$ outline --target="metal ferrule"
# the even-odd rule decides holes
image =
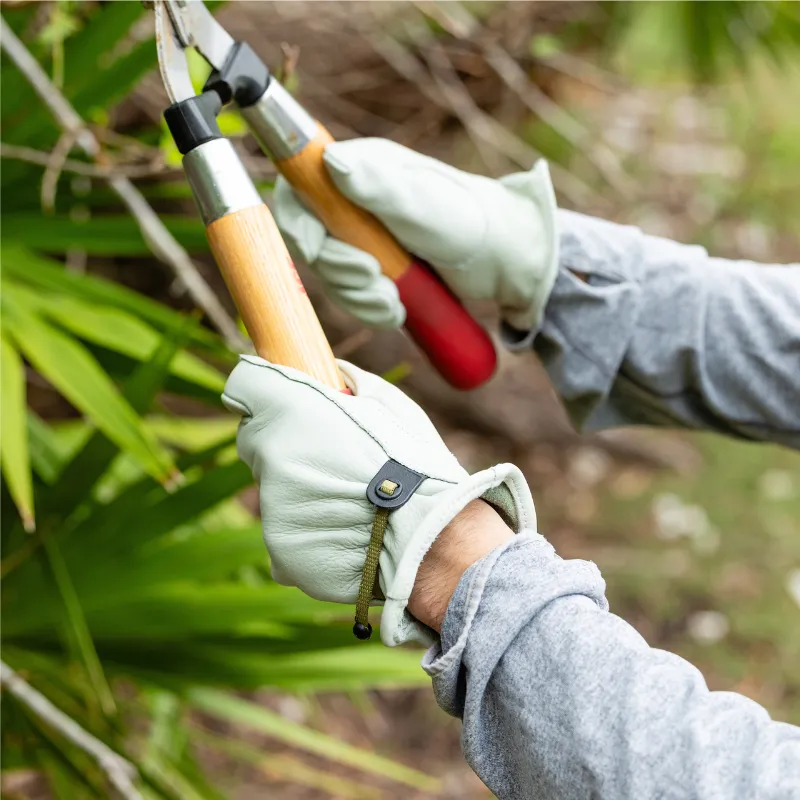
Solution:
[[[183,166],[201,215],[206,225],[226,215],[249,207],[261,205],[263,201],[230,142],[223,137],[199,145],[184,156]]]
[[[306,111],[284,88],[277,80],[271,79],[266,90],[259,100],[251,106],[240,110],[264,150],[277,162],[295,155],[304,149],[307,144],[315,138],[318,132],[317,123]]]

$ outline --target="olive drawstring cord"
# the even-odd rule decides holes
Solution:
[[[373,598],[373,593],[379,566],[379,559],[387,526],[390,509],[380,507],[376,507],[368,549],[356,602],[355,617],[353,632],[356,637],[362,640],[369,639],[372,632],[372,627],[368,620],[369,603]],[[387,479],[380,486],[380,492],[391,497],[398,485]]]

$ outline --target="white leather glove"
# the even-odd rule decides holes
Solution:
[[[390,646],[413,640],[429,644],[435,636],[405,610],[420,563],[436,537],[471,500],[483,496],[501,510],[516,530],[535,527],[535,509],[525,480],[517,467],[505,463],[469,476],[442,441],[426,414],[398,388],[343,361],[338,362],[352,396],[333,390],[298,371],[244,355],[229,378],[222,398],[227,408],[242,415],[237,441],[240,458],[249,465],[259,485],[264,538],[272,560],[272,577],[281,584],[296,586],[315,599],[355,604],[360,590],[377,509],[367,498],[367,487],[391,459],[426,477],[402,507],[388,512],[388,524],[379,555],[379,586],[385,598],[381,624],[381,641]],[[395,500],[407,497],[414,481],[403,479]],[[365,619],[367,602],[373,597],[374,571],[361,609]]]
[[[497,180],[466,173],[385,139],[368,138],[332,143],[326,149],[323,158],[334,183],[346,197],[376,215],[404,247],[433,266],[455,293],[464,298],[496,301],[506,322],[519,331],[537,330],[557,272],[558,254],[555,198],[546,162],[540,160],[530,172],[513,174]],[[329,236],[321,222],[304,208],[285,179],[278,178],[275,189],[275,219],[293,255],[305,261],[322,281],[331,299],[371,327],[390,328],[402,325],[406,315],[393,282],[382,275],[375,257]]]

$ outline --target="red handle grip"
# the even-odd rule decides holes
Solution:
[[[497,356],[494,346],[488,334],[469,314],[456,297],[426,263],[415,259],[395,282],[407,313],[405,325],[407,331],[442,376],[456,388],[464,390],[476,388],[488,380],[495,371]]]

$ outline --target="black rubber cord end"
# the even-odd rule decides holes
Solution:
[[[356,622],[353,627],[353,634],[360,640],[366,640],[370,638],[373,630],[370,623],[363,624],[363,623]]]

